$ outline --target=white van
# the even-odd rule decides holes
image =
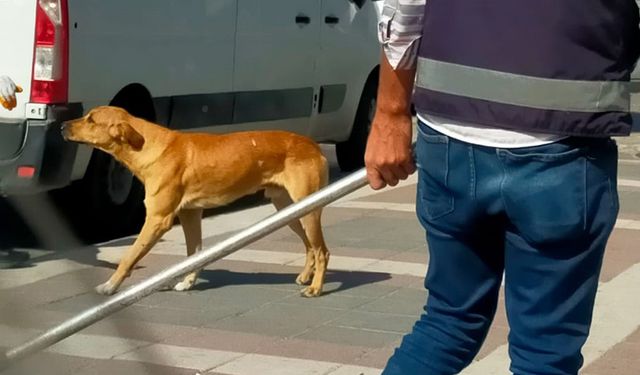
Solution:
[[[339,164],[345,171],[361,167],[366,138],[375,102],[380,51],[376,35],[382,1],[362,0],[158,0],[154,1],[102,0],[0,0],[0,49],[0,75],[7,75],[25,90],[17,96],[18,106],[11,112],[0,107],[0,193],[5,195],[34,193],[67,186],[75,180],[81,189],[80,203],[87,211],[122,220],[141,205],[142,187],[126,170],[103,153],[62,141],[59,129],[61,121],[79,117],[95,106],[108,104],[123,107],[133,114],[172,128],[191,131],[224,132],[252,129],[284,129],[307,135],[319,142],[336,142]]]

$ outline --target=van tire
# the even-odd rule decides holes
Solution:
[[[364,156],[368,137],[375,112],[377,96],[378,82],[377,68],[370,76],[367,81],[360,99],[350,137],[345,141],[336,144],[336,157],[341,171],[348,172],[364,167]]]
[[[89,226],[82,230],[94,240],[104,240],[136,233],[140,228],[144,219],[144,188],[137,178],[130,176],[130,172],[126,171],[123,166],[109,155],[101,151],[94,150],[85,178],[81,182],[81,193],[83,205],[82,209],[85,213],[84,226]],[[123,183],[129,185],[123,187]]]

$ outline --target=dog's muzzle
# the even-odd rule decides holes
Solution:
[[[61,133],[64,139],[67,140],[68,140],[69,132],[69,125],[67,122],[63,122],[60,127]]]

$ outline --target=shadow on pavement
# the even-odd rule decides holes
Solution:
[[[288,273],[250,272],[238,272],[226,270],[203,270],[200,274],[199,278],[206,281],[199,280],[192,290],[207,290],[226,286],[249,285],[295,285],[295,280],[298,274]],[[390,279],[391,275],[387,273],[366,272],[354,271],[344,271],[328,270],[326,276],[326,283],[339,283],[340,287],[330,290],[324,290],[322,295],[328,295],[335,292],[339,292],[358,287],[367,284],[371,284],[384,281]]]

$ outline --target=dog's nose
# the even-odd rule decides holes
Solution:
[[[66,137],[68,129],[68,122],[63,122],[60,127],[61,132],[64,138],[65,137]]]

